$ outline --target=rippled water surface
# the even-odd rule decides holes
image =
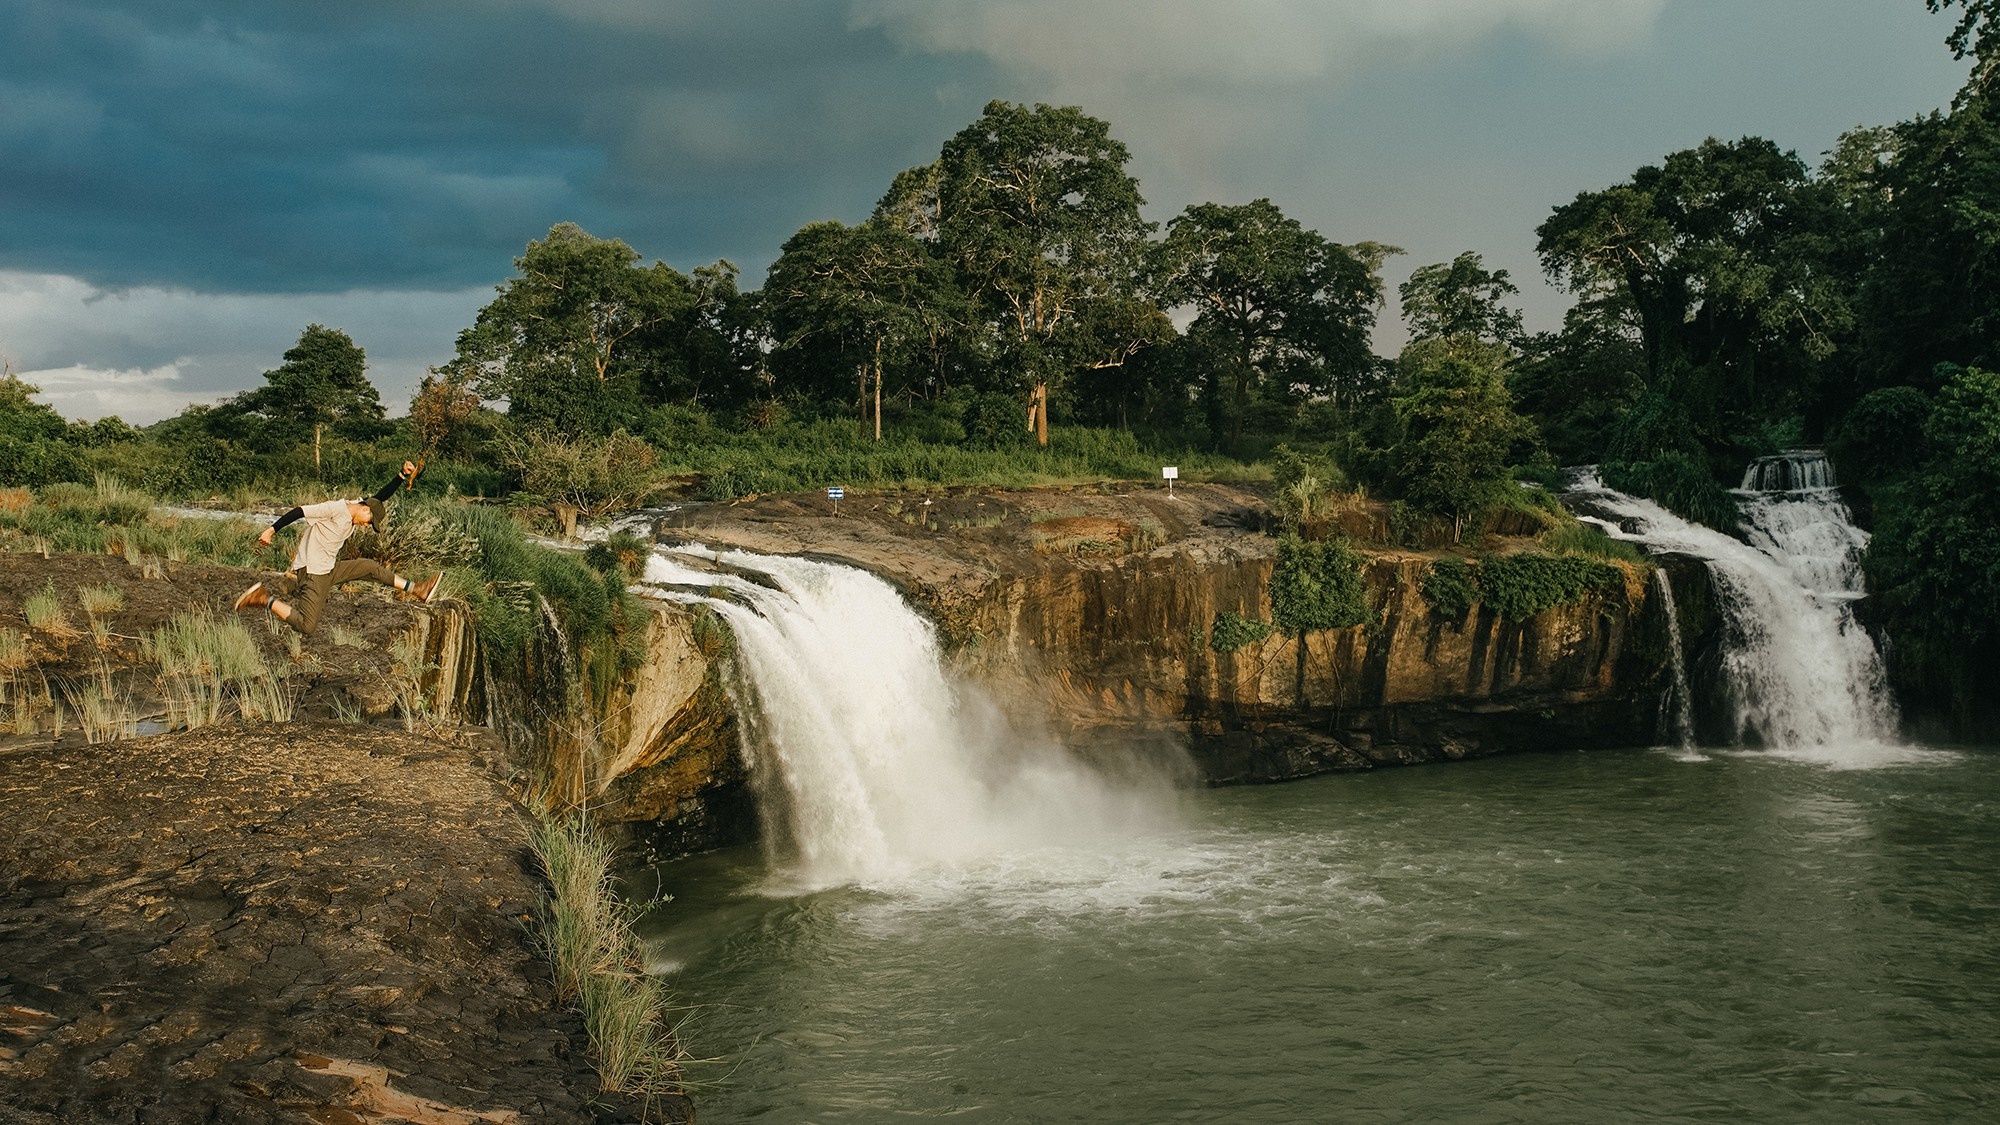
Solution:
[[[648,921],[658,968],[695,1010],[685,1032],[694,1051],[723,1061],[696,1070],[703,1121],[866,1122],[937,1118],[1017,1122],[2000,1121],[2000,752],[1872,749],[1795,754],[1677,755],[1655,751],[1527,756],[1187,794],[1181,826],[1107,848],[1010,855],[876,886],[789,894],[754,849],[683,861],[658,871],[673,900]]]

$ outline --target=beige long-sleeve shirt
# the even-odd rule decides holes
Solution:
[[[303,569],[309,574],[325,574],[332,570],[343,546],[355,529],[348,500],[336,499],[299,507],[303,514],[298,541],[291,563],[292,569]]]

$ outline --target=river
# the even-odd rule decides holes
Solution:
[[[949,1117],[970,1122],[1970,1121],[2000,1114],[2000,753],[1875,746],[1851,751],[1551,753],[1181,794],[1175,816],[1114,841],[1012,850],[829,889],[797,889],[754,848],[683,860],[656,870],[672,900],[645,920],[658,971],[692,1004],[682,1031],[695,1053],[723,1061],[693,1067],[704,1121],[871,1122]]]

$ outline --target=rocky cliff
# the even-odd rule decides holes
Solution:
[[[1642,744],[1657,738],[1667,665],[1667,629],[1655,590],[1640,567],[1624,566],[1623,586],[1516,622],[1478,605],[1460,620],[1439,619],[1420,593],[1432,552],[1366,551],[1367,623],[1292,639],[1276,632],[1231,651],[1217,651],[1208,638],[1220,613],[1266,622],[1276,550],[1263,503],[1254,493],[1219,485],[1186,487],[1176,496],[1128,485],[1081,490],[975,491],[849,502],[838,518],[818,498],[798,496],[683,508],[661,516],[660,539],[845,561],[885,576],[932,616],[952,657],[1017,711],[1065,731],[1080,751],[1170,742],[1186,745],[1209,782],[1273,781],[1335,770],[1464,758],[1509,750]],[[682,850],[749,835],[754,813],[718,643],[704,638],[699,611],[662,603],[656,616],[653,663],[629,687],[590,767],[597,802],[607,817],[657,825],[661,850]],[[1683,589],[1682,617],[1697,644],[1714,632],[1700,590]],[[1700,568],[1682,568],[1681,587],[1700,585]],[[1504,535],[1486,546],[1508,550]]]

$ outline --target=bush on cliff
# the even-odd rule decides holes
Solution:
[[[1516,554],[1490,557],[1479,562],[1478,587],[1481,601],[1504,618],[1521,621],[1560,606],[1577,603],[1593,593],[1621,588],[1624,574],[1615,566],[1583,556],[1561,556],[1530,552]]]
[[[1289,534],[1281,538],[1270,587],[1270,598],[1274,622],[1285,636],[1295,638],[1309,632],[1350,627],[1368,621],[1370,613],[1362,572],[1362,557],[1339,541],[1309,542]]]
[[[1245,617],[1232,611],[1225,610],[1217,614],[1210,632],[1208,643],[1211,650],[1220,654],[1228,654],[1264,640],[1273,630],[1273,626],[1267,622]]]

